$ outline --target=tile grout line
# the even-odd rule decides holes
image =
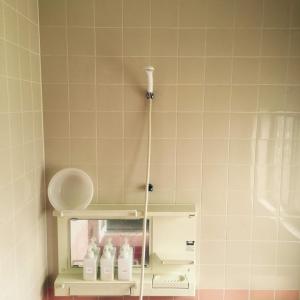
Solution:
[[[68,167],[71,167],[71,140],[71,113],[70,106],[71,108],[70,89],[70,74],[69,57],[70,59],[69,51],[69,47],[68,20],[68,0],[66,0],[65,3],[65,25],[66,45],[66,76],[67,94],[68,112],[67,110],[68,116],[68,135],[69,139],[68,144],[68,159],[67,163]]]
[[[275,272],[276,280],[279,276],[279,257],[280,237],[279,232],[281,220],[281,212],[282,208],[281,208],[283,193],[283,189],[282,184],[284,169],[285,146],[282,142],[281,164],[280,177],[280,182],[279,201],[277,210],[276,223],[276,234],[275,263]],[[288,84],[288,79],[290,62],[291,44],[292,33],[291,29],[292,21],[292,4],[293,3],[289,2],[289,24],[288,39],[287,56],[287,60],[285,73],[284,92],[284,107],[287,108]],[[284,115],[283,124],[283,132],[282,141],[284,141],[286,128],[287,124],[286,115]],[[276,292],[274,289],[274,300],[276,300]],[[274,288],[275,290],[275,285]]]
[[[157,29],[175,29],[177,28],[189,30],[198,29],[219,30],[219,29],[230,30],[234,29],[234,27],[232,26],[221,26],[223,27],[215,26],[182,26],[178,25],[180,26],[152,26],[152,28]],[[300,30],[300,25],[299,27],[294,27],[264,27],[264,30],[272,31],[273,30],[281,30],[285,31],[294,30]],[[236,26],[236,29],[243,30],[243,29],[248,30],[259,30],[262,28],[259,26]],[[123,27],[121,26],[96,26],[96,29],[120,29]],[[124,26],[125,29],[148,29],[151,27],[149,26]],[[70,28],[93,28],[93,26],[75,25],[70,25]],[[62,25],[41,25],[41,27],[57,28],[65,27]],[[11,5],[4,3],[8,6],[10,6]]]
[[[17,148],[22,151],[23,158],[22,165],[22,171],[20,175],[20,178],[25,178],[25,166],[24,147],[24,143],[25,139],[24,135],[25,133],[24,118],[24,102],[23,87],[21,83],[20,79],[23,78],[21,68],[21,54],[19,50],[20,46],[21,46],[20,39],[20,33],[18,29],[17,31],[17,42],[15,46],[16,47],[18,48],[17,60],[18,66],[18,80],[17,78],[18,84],[19,92],[18,94],[20,102],[20,111],[17,113],[20,113],[22,130],[21,129],[22,135],[22,140],[21,144],[16,146],[15,149],[17,149]],[[20,23],[19,14],[15,9],[14,12],[16,15],[17,27],[19,30]],[[13,163],[12,164],[12,168],[13,170],[12,175],[14,179],[15,177]],[[32,70],[30,70],[30,76],[29,74],[30,79],[29,81],[33,80],[32,79]],[[29,205],[32,200],[32,197],[26,204],[25,206],[29,206]],[[16,222],[14,222],[14,230],[16,236]],[[30,68],[32,63],[31,59],[30,55],[29,60]],[[15,264],[17,264],[17,255],[15,255]],[[33,282],[32,284],[29,288],[31,291],[32,289]],[[13,190],[13,194],[15,198],[15,196],[14,189]],[[37,225],[36,222],[35,220],[35,225]],[[16,246],[14,249],[15,249],[16,252]],[[17,281],[18,283],[18,279],[17,277]]]
[[[127,199],[127,189],[126,182],[127,184],[126,174],[125,161],[126,157],[125,152],[126,154],[125,138],[126,130],[125,132],[126,120],[126,113],[125,109],[126,105],[125,100],[126,102],[125,93],[125,55],[124,57],[125,49],[124,28],[124,1],[126,0],[122,0],[122,21],[121,19],[122,25],[121,29],[122,41],[122,128],[122,177],[123,175],[122,184],[123,184],[122,191],[122,203],[126,203]]]
[[[231,113],[231,115],[265,115],[267,114],[276,116],[276,115],[284,113],[285,114],[299,115],[299,113],[296,113],[292,111],[284,111],[270,112],[266,111],[258,112],[253,111],[249,112],[240,111],[236,111]],[[229,114],[228,112],[224,111],[214,111],[210,110],[206,111],[198,110],[200,111],[191,111],[185,110],[187,111],[181,112],[178,113],[185,114],[192,114],[203,113],[219,115]],[[44,112],[49,113],[65,113],[69,111],[67,110],[63,110],[49,109]],[[176,113],[176,110],[156,111],[155,109],[153,112],[157,114],[163,114]],[[121,110],[99,110],[98,113],[121,113]],[[94,111],[90,110],[72,110],[72,112],[77,113],[90,113]],[[124,112],[129,113],[145,113],[145,110],[127,110]],[[244,138],[234,138],[232,139],[239,140],[237,139],[244,140],[251,140],[251,138],[246,137]],[[212,137],[212,138],[207,137],[204,139],[226,139],[224,138],[216,138]],[[25,111],[27,112],[31,112],[33,113],[38,111]],[[12,111],[12,113],[18,113],[18,111]],[[276,139],[271,137],[270,140],[274,139]],[[1,115],[4,112],[0,112]],[[182,139],[186,139],[184,138],[179,138]],[[198,139],[200,138],[196,138],[194,139]]]
[[[153,58],[172,58],[176,59],[177,57],[182,58],[205,58],[216,59],[220,58],[229,59],[229,61],[232,57],[232,55],[191,55],[152,55]],[[71,57],[83,57],[116,58],[120,58],[124,57],[129,58],[149,58],[149,56],[145,55],[113,55],[81,54],[70,54]],[[262,57],[266,59],[278,59],[287,60],[288,56],[264,55],[234,55],[235,58],[244,59],[258,59]],[[63,54],[44,54],[41,56],[46,57],[64,57],[67,55]],[[40,54],[35,52],[30,51],[26,48],[20,46],[20,48],[28,51],[31,53],[36,54]],[[294,59],[299,59],[300,55],[294,55],[290,57]],[[7,42],[13,45],[17,45],[13,42],[8,40]],[[217,85],[221,85],[218,83],[214,84]],[[68,26],[68,28],[72,28],[70,27]],[[245,85],[245,83],[242,84]]]
[[[204,86],[216,87],[218,86],[225,87],[230,87],[230,83],[208,83]],[[68,83],[65,81],[49,81],[44,83],[47,85],[65,85]],[[194,83],[190,84],[184,83],[180,83],[180,86],[191,87],[203,87],[204,85],[205,84],[196,84]],[[109,83],[101,82],[96,84],[98,85],[96,86],[118,86],[121,84],[117,83]],[[173,83],[158,83],[155,85],[160,86],[167,87],[176,86],[176,82],[171,82]],[[269,86],[267,87],[274,86],[285,86],[285,84],[260,83],[259,86]],[[70,85],[79,84],[83,85],[87,85],[91,84],[87,82],[73,81],[75,82],[70,82]],[[255,83],[248,83],[246,85],[251,87],[255,87],[259,84]],[[233,83],[232,86],[245,86],[245,84],[243,83]],[[299,87],[300,83],[290,83],[287,85],[292,86]],[[138,85],[130,83],[125,83],[124,86],[128,86],[133,87]],[[266,112],[271,112],[276,113],[281,112],[283,111],[279,110],[277,111],[265,111]],[[17,79],[13,76],[9,76],[6,78],[11,79]],[[227,111],[219,110],[217,111],[211,111],[214,112],[229,112]],[[24,80],[20,79],[21,81],[30,82],[29,80]],[[258,111],[257,113],[263,113],[264,111]],[[294,115],[300,112],[295,112],[293,111]],[[32,81],[35,83],[39,83],[40,82]],[[252,113],[250,112],[243,112],[246,113]],[[161,57],[164,58],[169,58],[167,57]],[[240,111],[236,111],[235,113],[239,112]],[[44,57],[43,54],[42,57]]]
[[[201,257],[201,250],[200,245],[202,241],[202,226],[203,228],[202,220],[203,214],[202,216],[203,186],[203,177],[204,173],[203,169],[204,157],[203,153],[204,145],[204,133],[205,129],[204,114],[203,112],[204,110],[206,98],[206,84],[205,86],[206,78],[207,56],[207,41],[208,31],[206,26],[205,24],[204,31],[204,39],[203,52],[204,56],[203,67],[203,84],[202,105],[202,114],[201,112],[202,117],[201,126],[202,126],[201,131],[201,149],[202,147],[201,154],[201,178],[200,195],[200,199],[198,207],[199,218],[198,225],[199,229],[198,236],[198,246],[197,244],[198,249],[197,251],[199,255],[199,263],[198,261],[199,267],[198,266],[199,272],[199,288],[201,288],[201,269],[200,265]],[[224,291],[223,293],[222,297],[223,295],[224,297]],[[202,299],[197,299],[200,300]]]
[[[66,80],[67,88],[68,108],[68,135],[69,139],[68,142],[68,159],[67,163],[68,167],[71,167],[71,113],[70,106],[71,108],[70,102],[71,104],[70,95],[70,79],[69,56],[70,58],[69,51],[69,45],[68,22],[68,0],[65,0],[65,6],[64,4],[65,10],[65,14],[64,18],[65,22],[65,26],[66,44]],[[71,296],[72,300],[75,300],[73,296]]]
[[[178,197],[177,185],[178,181],[178,166],[177,162],[178,152],[178,103],[178,94],[179,74],[180,70],[179,65],[179,58],[180,36],[180,4],[180,0],[176,0],[175,2],[177,7],[176,14],[176,22],[177,26],[176,33],[176,40],[177,38],[176,45],[177,49],[176,50],[176,64],[177,62],[176,71],[176,82],[175,89],[176,87],[175,102],[175,110],[176,114],[175,121],[175,133],[174,137],[175,141],[174,154],[174,167],[175,165],[174,172],[174,191],[172,196],[173,198],[173,203],[175,204],[182,201],[178,201],[177,197]]]
[[[257,161],[257,155],[256,153],[258,145],[258,141],[259,137],[258,136],[259,114],[256,113],[255,134],[254,154],[253,161],[254,166],[253,167],[253,176],[251,202],[251,223],[250,232],[251,236],[250,261],[250,292],[249,296],[251,297],[251,291],[253,284],[253,267],[255,266],[253,263],[254,240],[254,224],[255,214],[254,212],[255,208],[254,204],[257,196],[257,190],[256,192],[257,185],[256,170],[258,162]],[[259,65],[257,77],[258,77],[258,81],[257,100],[256,98],[257,103],[257,107],[259,107],[260,97],[260,86],[262,67],[262,57],[263,45],[264,29],[265,7],[265,0],[262,0],[262,13],[260,30],[259,45]]]
[[[152,66],[152,32],[153,34],[152,27],[152,0],[148,0],[149,10],[149,47],[148,51],[149,59],[148,57],[149,63],[149,65]],[[152,160],[153,155],[151,155],[151,159],[149,169],[150,167],[150,172],[149,170],[150,176],[150,183],[152,183],[155,187],[155,183],[152,181],[153,167],[152,169],[153,163],[153,158]],[[149,123],[149,117],[153,118],[153,102],[155,98],[153,99],[149,99],[145,98],[146,103],[147,102],[152,101],[152,115],[147,114],[148,122],[147,126],[151,125]],[[152,134],[150,142],[151,144],[152,149],[149,150],[153,153],[153,142],[152,144],[153,136],[153,129],[151,129]],[[149,193],[149,205],[153,199],[152,195],[153,194]],[[149,111],[149,107],[148,102],[145,109],[145,113]],[[153,80],[153,92],[154,90],[154,79]],[[147,166],[148,168],[147,164],[145,168],[145,169],[147,173]],[[153,73],[154,78],[155,74],[155,69]],[[146,190],[149,187],[145,186]],[[145,177],[147,181],[147,175]],[[149,147],[149,143],[148,141],[148,145]],[[148,153],[145,154],[148,155]],[[154,97],[156,96],[155,94]],[[153,125],[153,120],[152,123]]]
[[[44,223],[45,229],[46,238],[44,239],[45,243],[45,253],[44,253],[46,260],[46,270],[47,276],[49,272],[48,257],[48,242],[47,235],[48,231],[47,216],[47,197],[46,190],[47,192],[46,183],[46,176],[45,167],[46,163],[45,148],[45,139],[44,132],[45,134],[44,117],[44,108],[42,82],[42,63],[41,58],[42,60],[41,51],[41,38],[40,23],[39,6],[39,2],[38,0],[36,1],[38,28],[38,39],[39,61],[39,66],[40,86],[39,93],[40,99],[39,99],[41,106],[41,110],[40,112],[42,120],[42,124],[43,144],[43,164],[44,162],[43,171],[43,192],[45,211]],[[43,294],[44,293],[46,288],[46,300],[50,300],[48,296],[48,281],[46,277],[45,286],[43,290]],[[34,104],[32,98],[32,103],[33,107],[32,107],[34,110]],[[33,96],[32,83],[31,85],[32,94]],[[31,80],[33,79],[32,77]]]
[[[96,193],[94,193],[95,200],[95,203],[99,203],[100,194],[99,187],[99,167],[98,169],[99,161],[99,146],[101,149],[101,145],[99,145],[98,136],[99,132],[99,113],[98,109],[97,92],[97,59],[96,55],[97,51],[97,45],[96,41],[97,41],[96,35],[97,37],[96,30],[96,0],[93,0],[93,24],[94,50],[94,80],[93,84],[94,84],[93,88],[94,106],[96,107],[95,118],[95,148],[96,154],[95,152],[96,158],[96,180],[95,184],[96,188]],[[90,111],[93,112],[93,110]]]
[[[232,38],[231,51],[230,75],[229,92],[229,110],[228,108],[229,113],[227,141],[227,155],[226,159],[227,165],[227,185],[226,189],[225,208],[225,250],[224,248],[225,256],[224,254],[225,259],[224,263],[225,265],[224,270],[225,288],[223,292],[223,300],[225,300],[226,296],[226,292],[228,283],[227,273],[228,269],[227,258],[228,260],[228,249],[229,241],[228,230],[228,203],[230,188],[230,156],[231,134],[231,121],[232,103],[233,85],[232,87],[233,81],[233,71],[235,47],[236,19],[237,10],[236,1],[233,4],[233,28],[231,34]]]

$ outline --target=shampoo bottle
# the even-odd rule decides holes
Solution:
[[[109,244],[108,246],[107,243],[104,247],[102,255],[100,259],[100,276],[101,280],[107,281],[111,281],[114,280],[114,254],[112,253],[112,249]]]
[[[130,246],[127,239],[126,238],[123,244],[120,249],[119,257],[118,258],[118,280],[123,281],[131,281],[132,279],[132,275],[133,255],[133,250]]]
[[[97,280],[97,258],[94,253],[91,247],[88,247],[87,253],[84,258],[83,269],[83,279],[86,280],[92,281]]]

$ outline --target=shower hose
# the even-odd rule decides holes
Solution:
[[[139,300],[143,300],[144,286],[145,262],[146,250],[147,228],[148,205],[149,201],[149,190],[150,178],[151,156],[151,151],[152,129],[152,99],[150,99],[149,102],[148,124],[148,143],[147,164],[146,184],[145,191],[144,216],[143,217],[143,238],[142,251],[141,266],[140,283],[140,287]]]

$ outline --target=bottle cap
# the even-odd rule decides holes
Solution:
[[[122,250],[123,249],[127,251],[131,250],[130,249],[130,246],[128,242],[128,238],[126,238],[125,237],[124,242],[122,246]]]
[[[112,243],[112,239],[110,238],[108,238],[106,242],[105,247],[109,248],[112,252],[113,251],[113,247],[114,248]]]
[[[102,254],[104,258],[110,258],[111,256],[111,252],[110,247],[109,247],[106,245],[105,245],[103,250],[103,254]]]
[[[128,238],[126,238],[125,237],[124,242],[121,247],[120,250],[120,257],[128,257],[131,249],[129,248],[131,248],[128,242]]]
[[[87,251],[86,258],[94,258],[95,256],[93,249],[90,247],[88,247]]]

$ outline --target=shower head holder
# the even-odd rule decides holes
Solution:
[[[146,95],[146,99],[151,100],[155,99],[154,98],[154,93],[152,92],[148,92],[147,90]]]

